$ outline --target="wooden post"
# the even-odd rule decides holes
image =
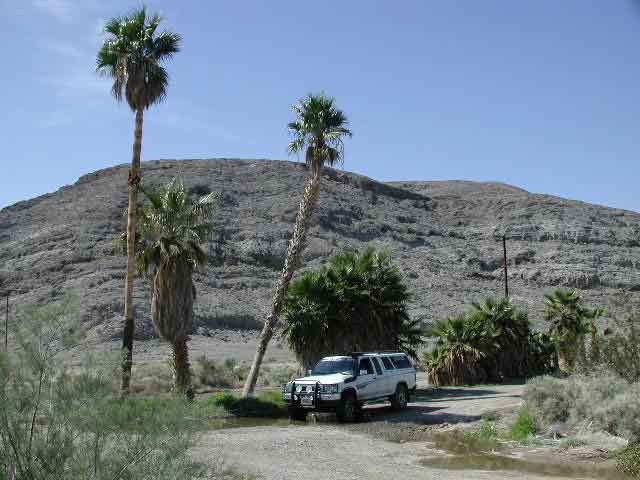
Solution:
[[[504,274],[505,294],[505,298],[509,298],[508,281],[508,277],[507,258],[506,241],[506,237],[504,234],[502,238],[503,242],[503,252]]]

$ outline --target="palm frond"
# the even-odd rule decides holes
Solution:
[[[335,100],[322,94],[316,95],[310,94],[291,107],[297,119],[289,123],[287,127],[293,138],[288,147],[289,154],[299,154],[305,150],[305,162],[317,171],[326,163],[332,166],[344,158],[344,149],[343,138],[352,136],[352,132],[347,127],[348,121],[344,113],[335,107]]]
[[[147,16],[147,10],[143,7],[124,17],[116,17],[107,21],[105,25],[106,38],[98,53],[96,61],[96,69],[99,74],[113,78],[112,93],[117,100],[125,98],[132,109],[146,108],[165,99],[169,81],[168,75],[161,63],[168,59],[180,50],[181,38],[179,34],[168,32],[156,33],[162,18],[157,15]]]
[[[158,191],[154,191],[141,185],[140,188],[147,202],[138,212],[138,226],[140,241],[138,248],[139,256],[138,266],[141,271],[146,272],[153,268],[158,268],[173,262],[184,262],[195,267],[206,262],[206,255],[200,244],[209,239],[213,229],[212,218],[217,198],[215,194],[210,194],[194,202],[190,202],[187,190],[181,182],[174,180]]]

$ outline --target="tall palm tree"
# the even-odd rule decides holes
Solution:
[[[213,228],[211,218],[215,205],[215,197],[213,193],[203,197],[196,203],[190,202],[188,194],[182,183],[173,181],[158,192],[152,192],[140,187],[149,203],[139,210],[137,267],[141,274],[150,274],[153,280],[152,303],[151,307],[153,324],[160,336],[172,344],[177,391],[192,396],[187,341],[193,321],[193,305],[195,297],[195,289],[192,279],[192,273],[196,267],[206,262],[206,255],[200,245],[205,239],[209,238]]]
[[[291,107],[297,118],[287,126],[294,137],[288,148],[291,154],[299,154],[304,152],[306,163],[310,170],[310,175],[306,183],[297,215],[292,238],[289,245],[285,261],[272,302],[271,311],[266,320],[260,337],[252,366],[243,390],[244,398],[252,393],[256,383],[263,358],[281,312],[289,284],[295,271],[299,265],[305,241],[307,227],[319,194],[321,173],[325,164],[332,166],[344,158],[343,139],[353,134],[347,127],[348,121],[344,113],[336,107],[334,98],[322,94],[316,95],[310,94]]]
[[[557,289],[550,294],[545,294],[544,307],[544,319],[550,323],[550,334],[556,346],[558,355],[558,365],[561,371],[572,368],[581,342],[584,346],[584,335],[589,332],[590,325],[588,321],[590,311],[581,305],[581,298],[576,290]]]
[[[123,394],[128,392],[130,384],[134,330],[133,303],[133,284],[135,272],[135,245],[137,188],[140,181],[140,165],[144,110],[166,98],[168,85],[168,74],[162,64],[180,50],[181,38],[179,34],[165,31],[156,33],[162,19],[159,15],[148,15],[144,7],[124,17],[115,17],[107,22],[104,29],[107,36],[97,55],[96,69],[101,74],[113,79],[111,92],[117,101],[125,100],[135,114],[135,126],[131,168],[128,175],[127,258],[127,267],[125,285],[122,381],[121,387]]]

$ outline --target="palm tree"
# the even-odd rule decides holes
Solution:
[[[429,372],[429,381],[436,385],[457,385],[472,384],[485,381],[488,376],[481,364],[482,360],[493,352],[496,346],[495,341],[496,333],[485,323],[476,317],[465,315],[451,317],[444,321],[438,321],[426,331],[427,336],[437,338],[435,349],[425,355],[424,359]]]
[[[605,314],[605,308],[599,307],[592,310],[587,311],[585,316],[588,322],[588,329],[591,337],[589,361],[592,365],[599,365],[601,361],[600,340],[601,340],[596,321]]]
[[[285,261],[272,302],[271,311],[266,320],[259,340],[253,363],[242,393],[244,398],[252,393],[256,383],[263,358],[281,312],[291,279],[299,265],[305,241],[307,227],[319,195],[321,173],[325,164],[332,166],[344,158],[343,139],[353,134],[347,127],[348,122],[344,113],[336,107],[334,99],[323,94],[316,95],[310,94],[291,107],[297,118],[287,126],[294,137],[288,148],[291,154],[299,154],[304,152],[306,163],[310,170],[310,176],[307,181],[297,215],[292,238],[289,245]]]
[[[153,324],[160,336],[172,344],[176,381],[176,389],[189,397],[192,396],[187,341],[193,321],[193,305],[195,297],[195,289],[192,279],[192,273],[196,267],[205,263],[206,255],[200,244],[211,235],[213,227],[211,219],[215,204],[215,197],[213,193],[203,197],[197,203],[191,203],[186,190],[182,183],[173,181],[158,192],[152,192],[140,187],[149,203],[139,211],[139,217],[137,265],[140,273],[150,275],[153,280],[152,303],[151,307]]]
[[[157,15],[148,16],[144,7],[127,16],[113,18],[106,23],[104,31],[108,35],[98,53],[96,68],[99,73],[113,79],[111,92],[117,101],[125,99],[135,115],[135,128],[131,168],[128,175],[127,258],[127,267],[125,285],[122,380],[121,389],[125,394],[129,391],[131,372],[134,329],[133,304],[133,283],[135,272],[135,243],[137,196],[137,188],[140,181],[140,165],[144,110],[166,98],[168,85],[168,74],[162,64],[180,50],[181,37],[177,34],[165,31],[157,34],[157,29],[162,19]]]
[[[487,373],[496,381],[506,378],[524,377],[531,369],[529,343],[531,332],[529,321],[526,313],[518,309],[508,297],[497,300],[489,298],[482,303],[472,303],[472,309],[469,314],[473,316],[492,330],[497,346],[494,353],[483,362]]]
[[[590,326],[588,320],[591,311],[581,306],[581,298],[576,290],[569,290],[557,289],[553,293],[545,295],[544,306],[544,319],[550,323],[550,333],[553,340],[556,345],[558,357],[558,365],[561,370],[566,370],[573,367],[580,343],[584,344],[584,335],[589,332]]]
[[[409,292],[399,268],[391,262],[391,257],[386,253],[369,248],[361,252],[348,252],[334,257],[329,264],[318,272],[308,272],[291,284],[282,313],[284,326],[283,334],[305,370],[312,367],[321,357],[334,353],[347,353],[355,351],[386,350],[401,350],[416,358],[415,348],[422,343],[418,319],[410,319],[408,311]]]

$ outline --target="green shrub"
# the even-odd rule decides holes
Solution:
[[[239,398],[232,394],[228,393],[220,393],[210,398],[209,403],[217,407],[222,407],[229,413],[235,416],[244,417],[258,417],[279,418],[287,415],[287,404],[283,401],[281,392],[262,392],[255,397]]]
[[[640,441],[636,441],[627,446],[627,447],[618,453],[616,457],[616,461],[617,468],[631,478],[640,479]]]
[[[155,478],[159,479],[194,478],[203,472],[201,466],[193,462],[187,454],[194,441],[196,426],[190,415],[192,406],[181,398],[147,399],[121,399],[113,390],[120,361],[95,363],[88,359],[80,369],[71,373],[59,364],[58,354],[75,346],[82,333],[73,302],[66,298],[63,302],[25,313],[16,324],[17,349],[10,354],[0,353],[0,471],[14,471],[17,479],[50,480],[68,478],[86,480]]]
[[[209,402],[213,405],[224,408],[226,410],[230,410],[238,398],[229,393],[219,393],[209,398]]]
[[[479,428],[471,431],[465,432],[464,436],[467,438],[471,438],[481,440],[494,440],[498,438],[498,433],[494,422],[488,419],[484,419],[481,424]]]
[[[478,429],[464,432],[463,437],[463,444],[471,451],[479,451],[494,450],[499,447],[498,433],[495,422],[485,418]]]
[[[561,440],[559,447],[563,449],[569,449],[584,446],[588,444],[586,441],[580,438],[574,437],[568,437],[568,438]]]
[[[511,430],[511,438],[518,441],[526,441],[535,435],[536,431],[535,421],[526,408],[522,408],[519,412],[515,422]]]

